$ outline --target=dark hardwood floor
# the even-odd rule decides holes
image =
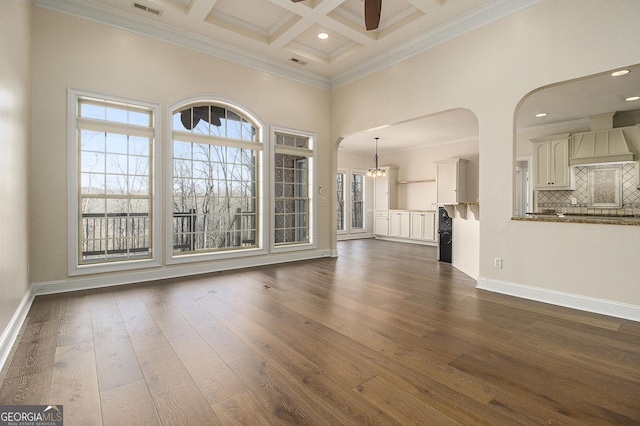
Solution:
[[[436,248],[369,240],[339,242],[340,257],[228,272],[115,288],[36,297],[13,353],[1,374],[0,404],[63,404],[66,425],[263,425],[286,424],[336,425],[363,424],[471,425],[552,424],[559,425],[640,424],[640,323],[571,310],[477,290],[475,281],[448,265],[436,261]]]

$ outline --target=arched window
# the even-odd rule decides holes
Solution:
[[[173,256],[225,251],[253,249],[261,246],[259,193],[260,187],[260,166],[263,147],[261,138],[262,132],[258,123],[247,114],[227,104],[214,102],[199,102],[186,105],[173,110],[172,179],[172,226]]]

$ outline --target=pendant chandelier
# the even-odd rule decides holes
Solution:
[[[374,178],[379,177],[386,177],[386,170],[380,169],[378,165],[378,155],[377,151],[378,137],[376,137],[375,140],[375,151],[374,162],[375,168],[372,168],[368,169],[366,176],[368,177]]]

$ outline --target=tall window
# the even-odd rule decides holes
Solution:
[[[365,178],[363,174],[353,173],[351,176],[352,215],[351,222],[351,230],[360,230],[364,229],[364,186]]]
[[[337,172],[337,177],[337,231],[345,231],[345,206],[344,202],[345,198],[345,173],[341,172]]]
[[[172,198],[173,220],[173,254],[178,255],[254,248],[259,246],[258,212],[258,168],[262,147],[257,126],[248,118],[224,105],[209,103],[189,105],[173,112],[173,185]]]
[[[152,155],[154,142],[154,111],[152,107],[85,96],[72,92],[70,104],[74,108],[77,126],[73,133],[74,147],[70,161],[78,165],[76,176],[70,169],[70,182],[77,182],[72,207],[77,202],[77,232],[72,232],[73,238],[77,237],[76,244],[70,240],[70,250],[77,246],[77,266],[102,264],[135,260],[151,259],[153,251]]]
[[[274,175],[274,185],[275,205],[274,245],[277,246],[306,243],[310,243],[310,216],[311,200],[310,196],[311,180],[311,170],[313,155],[310,136],[275,132]]]

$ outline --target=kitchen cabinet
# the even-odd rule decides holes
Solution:
[[[373,221],[374,234],[377,236],[389,236],[389,210],[374,210],[374,223]]]
[[[410,224],[411,226],[410,212],[406,211],[391,210],[389,213],[389,236],[392,237],[403,238],[410,239]]]
[[[460,158],[454,158],[448,160],[436,161],[437,169],[436,183],[437,187],[437,204],[455,204],[462,202],[469,201],[467,198],[467,191],[466,172],[468,160]]]
[[[534,173],[533,180],[534,184],[533,186],[534,190],[572,190],[573,180],[571,176],[571,168],[569,164],[569,133],[564,134],[553,135],[542,138],[532,139],[533,147],[533,165]]]
[[[436,241],[435,226],[435,222],[436,212],[410,212],[411,220],[410,238],[414,240],[431,241]]]
[[[374,210],[385,210],[396,209],[398,206],[397,182],[398,168],[393,166],[380,167],[386,171],[386,177],[378,177],[372,178],[374,187],[374,201],[373,199]]]

